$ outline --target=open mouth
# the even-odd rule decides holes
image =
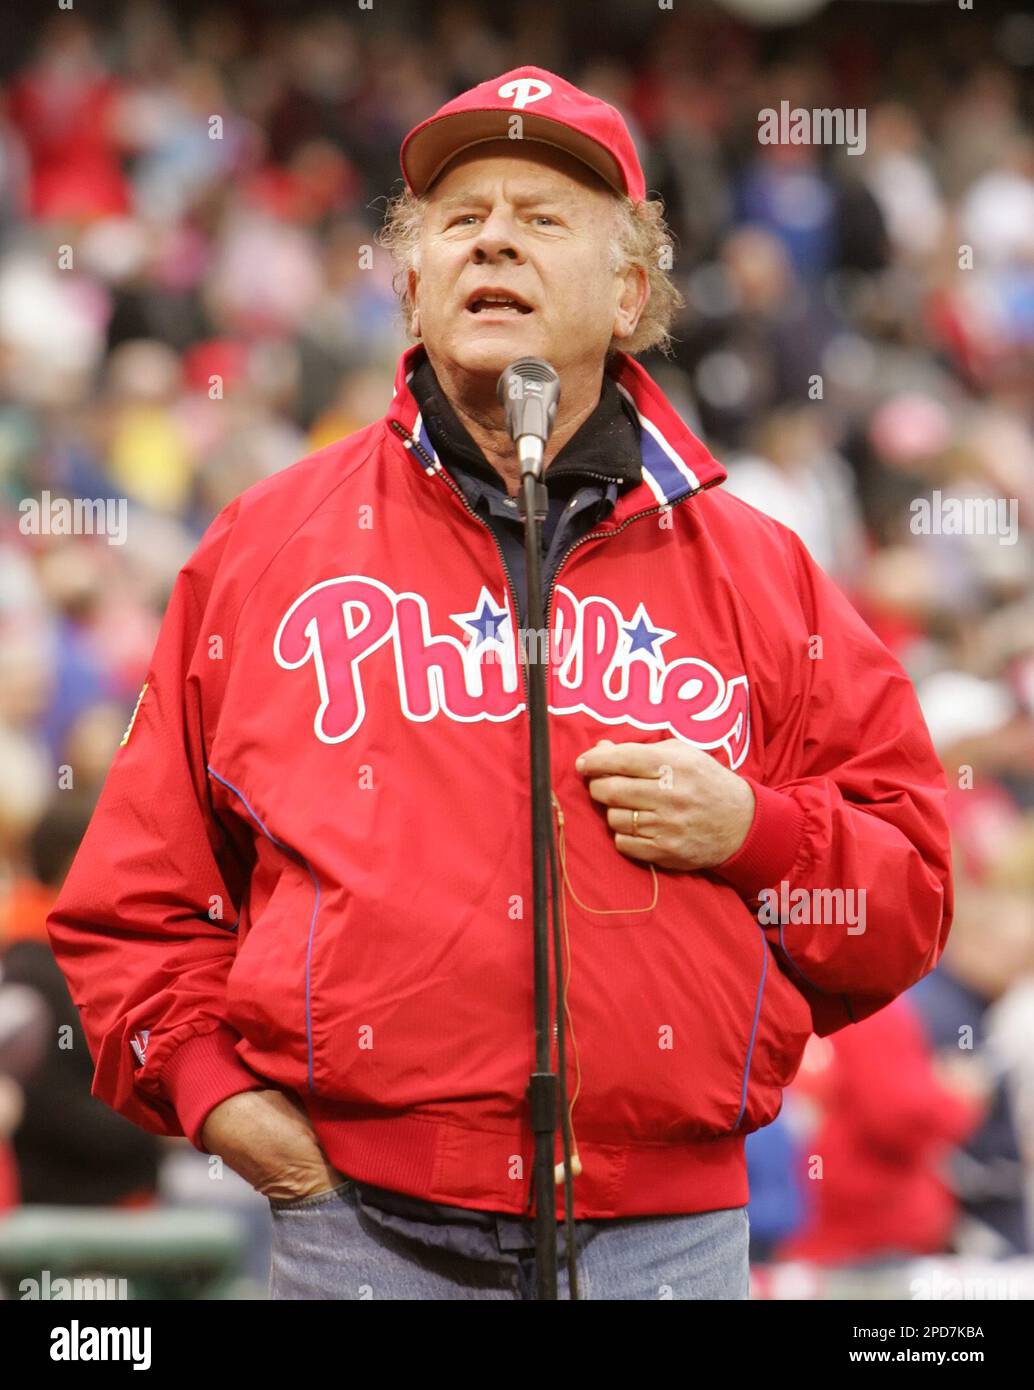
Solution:
[[[531,306],[511,292],[503,290],[477,290],[469,297],[466,306],[466,311],[474,314],[483,313],[511,313],[515,315],[527,314],[533,312]]]

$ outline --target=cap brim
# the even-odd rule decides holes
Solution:
[[[419,195],[424,194],[448,163],[463,150],[482,142],[510,137],[511,121],[515,113],[508,109],[492,108],[460,112],[431,120],[413,131],[404,144],[400,156],[403,171],[412,190]],[[521,116],[523,132],[521,138],[551,145],[570,153],[595,172],[616,192],[626,194],[623,173],[617,161],[600,143],[563,123],[540,115],[523,112]]]

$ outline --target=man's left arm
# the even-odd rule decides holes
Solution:
[[[805,660],[804,698],[784,715],[792,724],[794,775],[768,786],[749,778],[756,802],[752,822],[741,848],[712,869],[760,911],[763,926],[814,1003],[820,1033],[869,1016],[935,967],[947,940],[953,909],[950,839],[946,813],[946,783],[909,677],[795,536],[792,542],[800,601],[812,635]]]

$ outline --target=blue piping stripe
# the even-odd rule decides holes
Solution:
[[[699,478],[667,442],[655,424],[638,409],[630,392],[620,384],[616,383],[620,392],[636,410],[636,414],[641,426],[641,452],[643,468],[646,480],[660,500],[668,503],[701,486]]]
[[[664,494],[666,501],[671,501],[687,492],[690,488],[699,484],[690,482],[679,470],[662,447],[653,437],[644,424],[641,439],[641,448],[643,468],[650,473]]]
[[[432,443],[422,416],[422,414],[418,414],[416,420],[413,432],[420,443],[431,457],[438,463],[439,459]]]
[[[320,889],[317,877],[308,859],[274,836],[254,809],[243,792],[209,765],[207,769],[209,774],[240,799],[247,811],[267,838],[279,848],[289,855],[297,854],[303,861],[312,879],[315,892],[315,900],[310,924],[306,955],[305,984],[305,1002],[308,1072],[309,1089],[314,1091],[313,1038],[311,1003],[311,964],[314,933],[320,902]]]
[[[796,963],[785,945],[784,934],[786,923],[779,921],[779,941],[780,947],[788,962],[806,984],[824,994],[828,994],[832,992],[826,990],[812,981]]]
[[[763,956],[762,971],[757,993],[754,1018],[746,1059],[742,1086],[740,1110],[733,1128],[733,1132],[738,1128],[744,1116],[752,1055],[755,1042],[767,972],[768,956],[768,943],[764,931],[759,928],[759,935],[762,947]]]

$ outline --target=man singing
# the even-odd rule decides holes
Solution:
[[[560,405],[545,457],[549,510],[542,529],[554,825],[560,865],[568,1104],[578,1162],[572,1193],[582,1298],[746,1299],[748,1292],[745,1135],[773,1121],[812,1031],[824,1036],[876,1012],[936,965],[953,910],[943,780],[908,678],[790,531],[722,491],[724,472],[631,354],[664,344],[678,297],[665,272],[671,242],[620,114],[552,73],[528,66],[480,84],[417,126],[401,146],[406,189],[391,205],[386,231],[411,336],[385,418],[248,489],[217,516],[177,581],[141,696],[49,925],[96,1063],[95,1094],[142,1126],[219,1156],[269,1199],[273,1224],[273,1298],[527,1299],[534,1296],[532,1138],[525,1092],[534,1061],[529,760],[525,570],[517,459],[496,393],[500,372],[525,354],[546,358],[560,376]]]

